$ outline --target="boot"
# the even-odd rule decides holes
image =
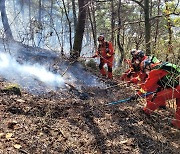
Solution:
[[[100,71],[101,75],[104,77],[106,77],[106,72],[104,68],[103,67]]]
[[[149,115],[150,114],[155,110],[157,109],[157,108],[156,104],[150,101],[147,101],[147,103],[146,107],[143,108],[143,111],[147,114]]]
[[[175,118],[176,119],[172,120],[172,124],[178,129],[180,129],[180,107],[178,106],[176,110],[176,112],[174,116]]]
[[[108,79],[113,79],[113,77],[112,72],[108,72]]]

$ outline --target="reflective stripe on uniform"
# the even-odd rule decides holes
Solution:
[[[141,79],[138,75],[137,77],[137,80],[140,81],[141,81]]]
[[[147,93],[145,90],[141,88],[139,91],[142,93]]]

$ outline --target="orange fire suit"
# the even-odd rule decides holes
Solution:
[[[113,78],[112,73],[112,69],[114,57],[114,50],[111,42],[108,42],[104,41],[103,44],[99,45],[98,49],[99,50],[95,52],[97,53],[93,56],[93,58],[98,57],[100,57],[100,62],[99,66],[100,72],[102,75],[103,76],[107,77],[106,76],[106,71],[104,67],[105,64],[107,64],[108,68],[108,78],[111,79]]]
[[[159,81],[169,73],[165,70],[161,69],[155,69],[150,72],[148,77],[145,83],[141,85],[141,88],[139,92],[138,93],[139,95],[143,93],[156,91],[159,88],[161,88],[162,90],[161,90],[154,95],[148,96],[146,99],[147,104],[146,105],[143,110],[144,110],[145,113],[150,114],[155,110],[161,106],[163,106],[165,105],[165,101],[168,100],[175,98],[176,98],[176,103],[177,109],[176,107],[175,119],[171,123],[179,129],[180,129],[180,85],[178,85],[175,87],[174,88],[170,87],[168,88],[162,89],[163,87],[160,87],[160,83]]]
[[[137,77],[139,75],[140,71],[140,66],[137,62],[136,64],[136,60],[139,62],[140,64],[139,59],[138,61],[137,58],[132,58],[131,62],[129,59],[128,63],[130,66],[130,67],[126,72],[122,74],[121,79],[123,81],[131,81],[129,80],[133,77]]]
[[[129,83],[133,83],[136,84],[140,83],[140,84],[145,82],[148,76],[144,71],[142,67],[145,60],[146,61],[148,59],[150,59],[153,65],[155,66],[160,64],[160,61],[154,56],[145,56],[141,59],[140,68],[140,72],[139,72],[137,77],[134,77],[130,79]]]

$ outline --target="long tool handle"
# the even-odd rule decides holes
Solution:
[[[129,97],[129,98],[116,101],[106,104],[107,106],[112,105],[114,105],[127,102],[131,100],[131,97]],[[145,97],[154,93],[156,92],[150,92],[140,95],[141,97]]]

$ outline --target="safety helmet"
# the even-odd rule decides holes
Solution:
[[[130,53],[132,56],[136,54],[135,53],[138,51],[136,49],[132,49],[130,52]]]
[[[99,35],[98,37],[98,41],[104,41],[105,38],[104,35]]]
[[[143,58],[145,55],[143,51],[142,50],[138,50],[137,56],[140,58]]]
[[[147,60],[142,61],[140,65],[140,69],[144,72],[145,69],[147,69],[151,70],[151,65],[152,63],[150,59],[145,59]]]

